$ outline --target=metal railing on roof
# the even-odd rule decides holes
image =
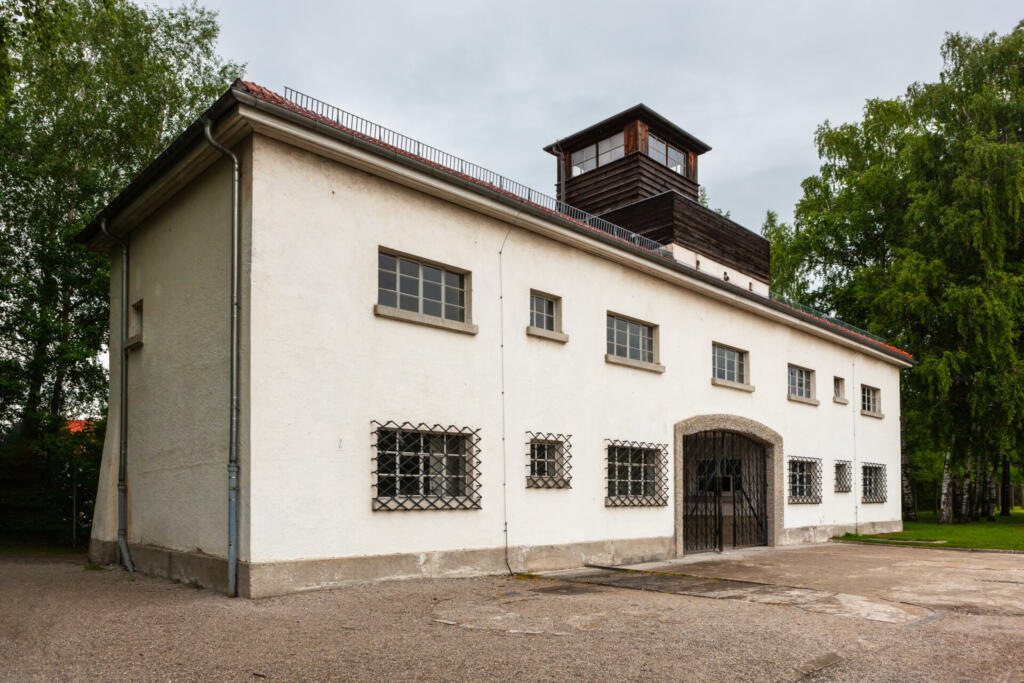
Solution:
[[[773,300],[818,318],[823,319],[839,327],[882,343],[886,343],[884,339],[867,331],[825,313],[810,306],[798,303],[782,295],[771,291],[769,297]]]
[[[661,243],[631,231],[473,163],[353,114],[289,87],[285,87],[285,97],[299,107],[331,121],[361,136],[471,179],[528,203],[565,217],[643,249],[667,258],[673,258],[671,252]]]

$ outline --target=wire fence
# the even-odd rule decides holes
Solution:
[[[837,326],[862,336],[864,336],[881,343],[885,343],[884,339],[865,330],[834,317],[810,306],[798,303],[784,296],[773,291],[769,294],[771,299],[792,308],[817,318],[823,319]]]
[[[410,137],[353,114],[289,87],[285,87],[285,97],[299,107],[331,121],[360,136],[478,182],[546,210],[558,214],[623,241],[666,258],[672,258],[671,252],[661,243],[617,225],[471,162]]]

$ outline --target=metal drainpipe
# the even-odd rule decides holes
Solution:
[[[240,310],[239,287],[239,236],[241,207],[240,202],[240,163],[237,155],[213,138],[210,119],[203,118],[204,135],[212,146],[222,154],[231,159],[233,166],[232,194],[231,245],[231,301],[230,324],[230,423],[228,477],[228,597],[237,597],[238,535],[238,477],[239,473],[238,456],[239,388],[239,314]]]
[[[129,250],[127,242],[115,236],[108,231],[106,218],[100,218],[100,229],[107,237],[121,245],[122,255],[121,269],[120,320],[120,360],[119,443],[118,480],[117,488],[118,522],[117,541],[122,562],[127,571],[134,572],[134,567],[126,541],[126,475],[127,453],[127,363],[128,355],[126,347],[127,334],[129,267]]]

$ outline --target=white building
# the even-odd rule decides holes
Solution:
[[[123,539],[138,569],[255,597],[335,585],[355,579],[528,571],[660,559],[703,550],[820,541],[842,532],[899,530],[900,370],[913,362],[907,354],[848,326],[769,298],[766,241],[697,204],[697,159],[708,147],[641,104],[547,148],[558,157],[559,191],[575,208],[295,93],[288,99],[239,80],[207,111],[213,138],[234,152],[239,162],[237,344],[232,346],[232,161],[208,141],[198,120],[82,233],[79,240],[112,254],[111,348],[118,349],[122,302],[127,304],[125,397],[119,400],[123,363],[112,352],[110,417],[90,553],[99,562],[118,558],[118,471],[123,472]],[[237,358],[237,432],[231,431],[231,358]],[[239,477],[232,519],[229,469],[233,441]],[[120,238],[129,256],[127,299],[123,299]]]

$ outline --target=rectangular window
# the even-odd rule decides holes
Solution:
[[[652,134],[648,134],[648,156],[673,171],[683,176],[687,176],[687,164],[688,156],[686,152],[670,145]]]
[[[793,365],[788,365],[788,392],[790,396],[801,398],[810,399],[814,399],[813,380],[813,371]]]
[[[478,509],[480,504],[477,463],[477,430],[449,427],[420,425],[374,422],[375,452],[374,456],[375,472],[373,510],[428,509]]]
[[[556,311],[557,301],[553,298],[534,293],[531,293],[530,302],[531,306],[530,317],[530,326],[541,329],[552,331],[557,331],[556,318]]]
[[[835,492],[840,493],[847,493],[851,491],[852,487],[852,480],[851,463],[848,461],[836,461],[835,466]]]
[[[654,326],[607,314],[607,354],[649,363],[655,363],[655,330]]]
[[[747,383],[746,372],[746,352],[736,349],[713,343],[713,378],[741,384]]]
[[[872,414],[880,414],[880,408],[879,389],[865,385],[861,385],[861,411]]]
[[[597,167],[597,145],[590,145],[582,149],[573,152],[571,156],[572,170],[572,177],[576,177]]]
[[[667,161],[667,150],[668,146],[665,142],[650,133],[648,136],[648,156],[653,159],[664,165]]]
[[[570,488],[570,441],[568,435],[528,432],[528,474],[526,482],[528,488]]]
[[[633,442],[609,441],[607,448],[607,489],[606,506],[612,507],[623,506],[667,506],[667,487],[666,476],[667,444],[652,444]]]
[[[462,322],[466,322],[466,299],[465,274],[449,270],[413,259],[380,252],[378,275],[378,304],[400,310]]]
[[[817,504],[821,502],[822,489],[821,484],[821,459],[798,457],[789,457],[788,469],[789,479],[789,504]]]
[[[836,402],[846,402],[845,387],[845,380],[841,377],[834,377],[834,393],[833,397]]]
[[[886,502],[886,485],[885,466],[880,464],[872,463],[864,463],[862,466],[862,503],[882,503]]]
[[[575,177],[621,158],[624,156],[624,133],[620,132],[596,143],[575,151],[571,155],[571,176]]]
[[[686,175],[687,156],[686,152],[677,149],[671,146],[668,147],[667,162],[669,169],[681,175]]]
[[[598,143],[598,166],[605,165],[624,156],[624,133],[621,132]]]

